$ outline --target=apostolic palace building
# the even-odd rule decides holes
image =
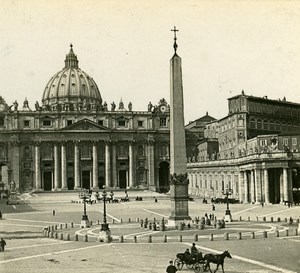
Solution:
[[[286,98],[275,100],[247,95],[243,90],[241,94],[228,99],[228,116],[209,123],[205,126],[204,139],[198,144],[198,155],[188,159],[188,171],[190,183],[190,193],[213,197],[222,197],[225,190],[232,192],[232,197],[246,203],[282,203],[286,201],[293,201],[300,202],[300,104],[286,101]]]
[[[145,111],[135,111],[131,101],[125,105],[121,100],[117,105],[113,102],[109,105],[103,101],[96,83],[93,78],[79,68],[77,57],[74,53],[71,45],[70,51],[66,56],[64,68],[52,76],[41,93],[41,103],[37,102],[33,108],[29,106],[27,99],[20,106],[16,100],[13,105],[7,104],[4,98],[0,97],[0,179],[8,189],[10,184],[13,180],[17,191],[21,192],[33,190],[42,191],[51,191],[82,189],[98,189],[104,186],[116,189],[136,188],[163,191],[168,188],[169,164],[169,106],[165,99],[161,99],[157,105],[145,104]]]

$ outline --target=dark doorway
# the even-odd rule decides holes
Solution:
[[[74,181],[73,177],[69,177],[67,180],[67,184],[68,190],[74,190]]]
[[[169,163],[165,161],[164,161],[159,164],[159,192],[160,192],[164,193],[169,191],[170,187],[169,186]]]
[[[119,170],[119,185],[120,189],[126,189],[127,187],[127,183],[126,170]]]
[[[100,176],[98,180],[98,185],[99,189],[103,189],[104,183],[104,177],[102,176]]]
[[[90,189],[90,171],[82,171],[82,188],[86,189]]]
[[[46,191],[51,191],[52,189],[52,172],[47,171],[49,172],[45,172],[43,173],[44,189]]]
[[[281,169],[270,169],[268,170],[269,178],[269,193],[270,203],[271,203],[275,204],[280,203],[280,178],[282,173]]]

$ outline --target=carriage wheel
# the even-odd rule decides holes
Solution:
[[[193,268],[195,272],[204,272],[204,266],[203,265],[199,263],[195,263],[194,267]]]
[[[177,258],[174,260],[174,264],[177,270],[181,270],[183,266],[183,261],[182,263],[181,259]]]

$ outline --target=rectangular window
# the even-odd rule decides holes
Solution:
[[[283,145],[288,145],[288,140],[289,139],[285,138],[283,140]]]
[[[98,124],[102,126],[103,126],[103,120],[98,120]]]
[[[73,122],[73,120],[67,120],[67,126],[71,125]]]
[[[143,121],[138,121],[138,127],[143,127]]]
[[[297,145],[297,138],[292,138],[292,145]]]
[[[166,118],[160,118],[160,127],[166,127],[167,125]]]
[[[0,117],[0,127],[4,127],[4,117]]]
[[[24,120],[24,127],[26,128],[30,127],[30,121],[28,120]]]
[[[51,120],[43,120],[43,126],[51,126]]]
[[[118,122],[118,126],[121,127],[125,127],[125,120],[119,120]]]

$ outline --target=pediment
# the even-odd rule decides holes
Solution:
[[[77,122],[67,126],[61,129],[63,131],[108,131],[109,129],[109,128],[98,124],[92,121],[87,119],[84,119]]]

